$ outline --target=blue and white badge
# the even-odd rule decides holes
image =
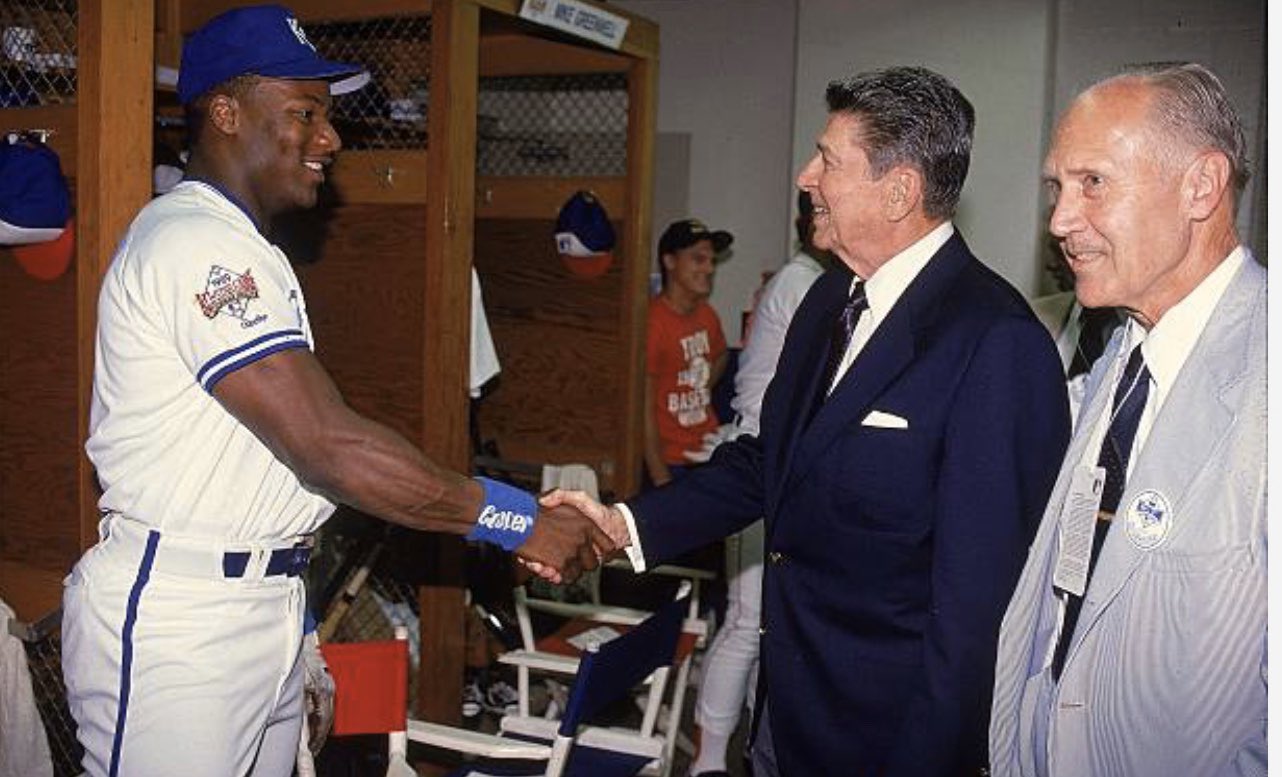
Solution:
[[[474,527],[466,537],[470,540],[487,542],[497,545],[510,553],[522,545],[533,529],[538,508],[536,498],[527,492],[508,484],[482,477],[476,477],[484,489],[484,501]]]
[[[1168,499],[1157,490],[1144,490],[1134,498],[1127,507],[1125,515],[1125,531],[1129,541],[1138,549],[1148,551],[1159,547],[1168,537],[1173,521],[1173,515]]]

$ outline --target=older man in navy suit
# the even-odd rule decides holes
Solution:
[[[834,252],[845,264],[819,278],[795,315],[763,407],[760,436],[722,445],[710,463],[674,485],[606,509],[577,495],[553,494],[548,502],[570,501],[592,514],[640,569],[739,529],[764,514],[767,530],[761,637],[761,710],[752,751],[755,775],[961,775],[982,769],[997,630],[1066,446],[1070,421],[1056,348],[1019,293],[974,257],[951,222],[968,167],[973,128],[973,107],[947,79],[922,68],[891,68],[832,82],[826,91],[830,119],[797,183],[815,202],[816,245]]]

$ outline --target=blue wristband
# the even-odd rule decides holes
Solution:
[[[522,489],[484,477],[476,477],[484,488],[484,502],[474,527],[466,538],[495,544],[510,552],[519,547],[533,530],[538,507],[535,497]]]

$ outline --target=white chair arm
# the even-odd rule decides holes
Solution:
[[[577,658],[538,651],[520,650],[514,650],[500,655],[498,659],[500,663],[517,666],[521,666],[541,671],[572,675],[577,672],[579,662]]]
[[[606,623],[612,623],[624,625],[634,625],[639,623],[651,614],[650,612],[624,607],[583,603],[569,603],[546,600],[528,599],[525,604],[529,609],[569,618],[581,618]]]
[[[475,731],[422,721],[410,720],[407,724],[408,737],[411,741],[430,746],[492,758],[511,759],[545,760],[551,756],[551,746],[520,741]]]

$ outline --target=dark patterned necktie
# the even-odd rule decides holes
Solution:
[[[1083,308],[1079,314],[1080,329],[1072,360],[1066,377],[1071,378],[1089,372],[1093,364],[1103,352],[1113,331],[1121,321],[1114,308]]]
[[[1106,477],[1101,500],[1100,511],[1111,514],[1115,513],[1125,485],[1127,468],[1135,436],[1149,393],[1150,374],[1142,356],[1141,348],[1138,344],[1132,351],[1115,392],[1113,403],[1113,415],[1099,454],[1098,465],[1105,469]]]
[[[1097,521],[1095,526],[1087,578],[1088,585],[1125,486],[1127,469],[1140,419],[1143,413],[1149,391],[1150,373],[1143,359],[1141,348],[1138,344],[1132,351],[1115,391],[1112,408],[1113,415],[1101,446],[1097,464],[1106,471]],[[1064,621],[1052,661],[1052,677],[1058,681],[1080,612],[1082,597],[1070,594],[1066,606]]]
[[[861,313],[868,308],[864,281],[858,281],[853,287],[847,300],[834,322],[831,334],[830,347],[825,372],[825,379],[820,390],[827,394],[850,343]]]

